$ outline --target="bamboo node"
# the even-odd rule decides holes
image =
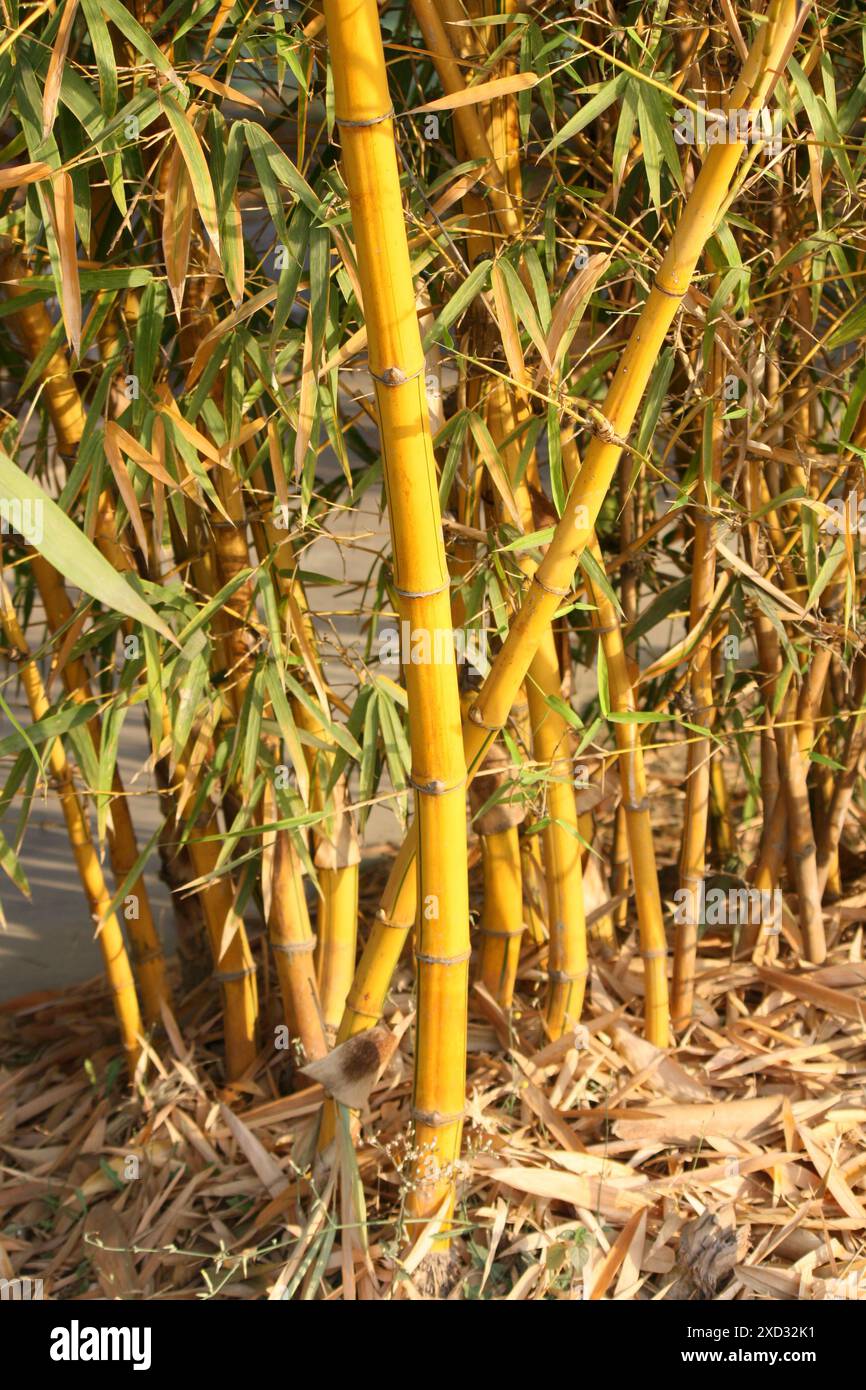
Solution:
[[[313,933],[308,940],[297,942],[270,942],[271,949],[282,953],[288,955],[314,951],[317,943],[317,937]]]
[[[365,128],[388,121],[393,119],[395,114],[393,106],[384,114],[365,119],[352,119],[335,116],[335,123],[342,128]]]
[[[552,969],[548,971],[548,978],[553,983],[570,983],[585,979],[588,973],[588,968],[584,968],[577,972],[566,972]]]
[[[408,374],[398,366],[387,367],[381,374],[370,371],[373,379],[386,387],[392,388],[399,387],[421,376],[425,370],[423,364],[422,367]]]
[[[450,579],[433,589],[422,591],[414,591],[406,590],[394,585],[394,590],[399,597],[410,600],[415,599],[420,599],[437,595],[450,588]]]
[[[485,722],[478,708],[477,704],[472,704],[468,710],[467,717],[474,723],[481,727],[494,733],[500,733],[502,726],[501,724],[489,724]]]
[[[435,779],[426,783],[422,783],[416,780],[411,774],[409,780],[415,791],[423,795],[440,796],[462,789],[466,784],[465,777],[452,784],[447,784]]]
[[[450,966],[465,963],[471,957],[471,949],[454,956],[440,956],[430,955],[416,951],[415,958],[418,963],[432,965]]]
[[[564,598],[568,597],[571,591],[570,586],[564,588],[549,585],[539,577],[537,570],[533,577],[533,581],[546,593],[552,596],[560,598]]]
[[[669,289],[663,285],[657,278],[654,282],[654,288],[666,296],[680,300],[684,297],[686,290],[680,291]]]
[[[383,908],[379,908],[376,913],[376,920],[381,926],[406,933],[409,929],[406,925],[391,920],[387,917]]]
[[[624,442],[616,433],[612,423],[598,407],[590,406],[587,411],[587,425],[591,433],[606,444],[615,444],[624,448]]]
[[[416,1124],[422,1124],[428,1128],[438,1128],[463,1122],[465,1111],[448,1114],[436,1111],[425,1111],[413,1108],[413,1118]]]
[[[212,978],[222,984],[237,982],[242,980],[247,977],[256,973],[255,966],[251,965],[236,971],[213,971]]]

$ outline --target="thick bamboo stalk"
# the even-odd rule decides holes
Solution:
[[[334,77],[335,112],[341,139],[343,168],[349,195],[367,328],[370,365],[376,391],[398,596],[410,628],[434,635],[451,629],[450,600],[428,414],[423,388],[424,359],[419,332],[394,143],[391,105],[376,0],[325,0],[325,16]],[[418,1010],[414,1099],[415,1145],[422,1155],[409,1201],[411,1217],[423,1220],[440,1211],[447,1218],[454,1196],[454,1166],[459,1154],[464,1109],[469,943],[465,792],[466,784],[455,661],[451,644],[444,644],[443,661],[407,665],[406,678],[419,855]]]
[[[98,925],[98,938],[130,1076],[134,1073],[141,1049],[139,1038],[143,1030],[134,981],[120,925],[115,912],[109,911],[111,899],[98,857],[88,832],[85,816],[76,788],[72,771],[59,738],[50,743],[48,756],[77,868],[93,920]],[[21,663],[19,673],[33,720],[37,721],[49,715],[50,706],[38,669],[30,654],[5,585],[0,582],[0,622],[8,644],[16,652]]]

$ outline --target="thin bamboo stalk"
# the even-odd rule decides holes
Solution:
[[[151,1026],[161,1021],[161,1005],[171,1003],[162,944],[152,912],[149,894],[143,876],[139,874],[129,885],[128,894],[134,898],[135,914],[127,919],[127,929],[135,971],[140,989],[145,1022]],[[112,872],[118,884],[122,884],[138,860],[138,850],[128,803],[119,771],[115,767],[109,811],[110,815],[107,836]],[[32,552],[29,559],[51,631],[57,633],[71,620],[74,610],[60,575],[38,552]],[[86,703],[91,697],[90,682],[84,662],[80,658],[68,657],[61,674],[67,692],[76,703]],[[94,747],[98,750],[101,742],[100,721],[95,717],[88,725]]]
[[[574,786],[573,744],[570,727],[554,703],[562,696],[562,682],[554,631],[548,626],[530,663],[526,687],[534,760],[545,773],[546,823],[542,831],[543,859],[549,918],[548,992],[544,1020],[550,1037],[556,1039],[578,1023],[583,1006],[588,967],[579,829]],[[534,530],[533,506],[526,480],[517,478],[519,446],[513,442],[500,450],[524,531]],[[512,435],[521,411],[521,402],[515,411],[505,389],[498,382],[492,394],[497,407],[491,413],[491,434],[496,444]],[[521,570],[530,578],[535,564],[528,557],[517,557]]]
[[[130,1076],[134,1074],[141,1049],[139,1038],[143,1031],[135,985],[120,925],[115,913],[110,911],[111,899],[97,854],[90,837],[82,805],[76,789],[73,773],[59,738],[50,743],[48,758],[66,824],[74,859],[96,929]],[[33,720],[37,721],[49,715],[50,705],[36,664],[32,659],[6,587],[0,582],[0,623],[8,643],[20,660],[19,673]]]
[[[220,986],[223,1003],[225,1038],[226,1072],[229,1081],[237,1081],[247,1073],[255,1062],[258,1050],[258,996],[255,964],[243,921],[234,910],[234,893],[230,879],[223,873],[213,878],[219,859],[221,836],[215,809],[208,804],[189,828],[185,842],[196,879],[207,880],[198,892],[215,969],[213,977]],[[196,801],[201,771],[182,757],[175,765],[177,784],[190,786],[192,804]]]
[[[854,685],[854,714],[849,718],[843,762],[845,770],[836,779],[828,812],[819,830],[817,861],[819,891],[823,897],[838,850],[842,831],[861,770],[863,757],[866,752],[866,719],[863,707],[866,696],[866,660],[861,656],[857,661]]]
[[[639,926],[640,950],[645,972],[645,1015],[647,1038],[658,1046],[669,1045],[668,996],[666,964],[667,948],[639,724],[627,718],[637,710],[637,699],[618,612],[602,587],[590,581],[589,590],[593,605],[592,622],[599,634],[606,667],[611,709],[627,719],[614,721],[614,736],[618,751],[624,825]],[[563,467],[570,490],[579,484],[580,466],[573,434],[569,429],[560,437]],[[604,558],[594,531],[587,545],[598,569],[604,573]]]
[[[314,966],[315,938],[312,931],[298,858],[288,830],[279,830],[275,841],[270,915],[268,922],[270,944],[274,953],[285,1015],[293,1036],[300,1040],[306,1060],[316,1060],[328,1054],[328,1042]]]
[[[688,745],[683,837],[681,845],[679,883],[685,897],[675,945],[671,1018],[675,1027],[685,1026],[693,1011],[698,938],[700,893],[706,869],[706,849],[713,749],[710,738],[693,738]],[[708,386],[710,423],[710,486],[702,465],[692,511],[694,528],[690,614],[691,629],[701,621],[711,602],[715,583],[715,551],[712,541],[713,488],[720,480],[725,427],[723,402],[724,362],[719,341],[713,344]],[[697,646],[692,658],[691,677],[692,715],[694,722],[708,728],[714,723],[712,652],[713,633],[710,628]]]
[[[170,1002],[164,955],[144,879],[139,875],[129,889],[136,899],[138,916],[128,919],[127,926],[141,992],[145,1019],[149,1026],[160,1022],[162,1002]],[[42,372],[46,400],[61,456],[69,461],[74,457],[84,428],[84,411],[64,354],[59,349],[50,358]],[[136,838],[119,770],[114,771],[108,837],[110,861],[117,883],[122,883],[139,858]],[[68,622],[73,612],[61,575],[37,552],[31,553],[30,562],[51,631],[56,631]],[[10,316],[29,360],[37,360],[54,328],[43,302],[24,306]],[[5,291],[12,300],[26,294],[27,271],[14,251],[7,249],[0,259],[0,279],[6,281]],[[83,661],[69,659],[61,673],[68,693],[81,703],[88,698],[88,682]],[[89,723],[95,748],[101,740],[99,719]]]
[[[470,158],[483,161],[485,165],[484,175],[487,185],[490,205],[506,238],[519,232],[519,223],[503,171],[492,150],[476,107],[472,104],[454,108],[453,115]],[[465,84],[460,66],[455,58],[448,34],[433,0],[412,0],[412,7],[444,89],[448,94],[465,90]]]

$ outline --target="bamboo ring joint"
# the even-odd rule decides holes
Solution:
[[[537,572],[533,576],[533,582],[537,583],[543,591],[552,596],[563,598],[567,597],[571,591],[570,586],[565,588],[550,586],[540,579]]]
[[[685,291],[677,291],[669,289],[662,285],[657,278],[654,282],[654,288],[668,297],[671,297],[680,300],[684,297]]]
[[[212,978],[222,984],[237,982],[242,980],[248,976],[255,973],[255,966],[249,966],[237,971],[229,972],[213,971]]]
[[[335,122],[339,127],[356,128],[366,128],[393,119],[395,114],[393,105],[386,114],[362,120],[355,119],[341,118],[335,115]]]
[[[438,1128],[458,1123],[463,1121],[465,1112],[463,1111],[452,1114],[446,1114],[436,1111],[425,1111],[413,1109],[413,1119],[429,1128]]]
[[[316,935],[314,933],[309,940],[298,942],[270,942],[271,949],[287,955],[292,955],[307,952],[312,952],[315,948],[317,941]]]
[[[457,955],[445,957],[439,956],[429,955],[416,951],[415,956],[416,961],[422,964],[449,966],[465,963],[471,957],[471,949]]]
[[[411,774],[409,780],[415,791],[423,795],[440,796],[462,789],[466,784],[466,777],[452,784],[448,785],[435,780],[428,783],[420,783]]]
[[[398,596],[405,599],[419,599],[437,595],[450,588],[450,579],[433,589],[425,591],[412,591],[406,590],[394,585],[394,589]]]
[[[489,724],[485,722],[478,710],[477,704],[474,704],[469,707],[468,714],[468,718],[477,725],[494,733],[499,733],[503,725],[497,724]]]
[[[421,376],[425,369],[424,364],[416,370],[407,374],[398,366],[388,367],[380,374],[370,370],[370,374],[375,381],[388,388],[394,388],[402,386]]]

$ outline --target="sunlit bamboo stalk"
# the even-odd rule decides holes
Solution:
[[[335,112],[341,140],[343,169],[349,196],[366,319],[371,373],[375,383],[395,567],[395,587],[411,629],[450,630],[450,600],[423,377],[424,365],[407,246],[393,132],[391,104],[375,0],[325,0],[325,18],[334,76]],[[454,1197],[454,1166],[459,1154],[464,1105],[469,943],[466,861],[465,769],[460,731],[460,712],[453,650],[441,664],[410,664],[406,670],[419,863],[418,1002],[414,1105],[415,1143],[422,1156],[409,1202],[411,1217],[422,1221],[434,1213],[447,1213]]]

